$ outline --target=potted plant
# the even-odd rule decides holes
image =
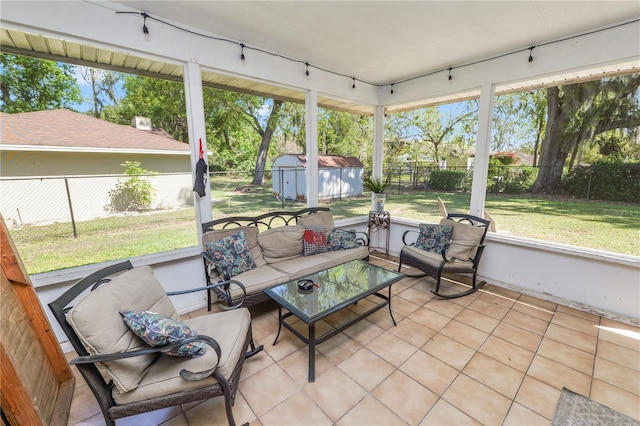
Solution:
[[[372,191],[372,196],[371,211],[379,213],[384,213],[384,205],[386,198],[385,189],[390,185],[391,181],[391,175],[389,175],[384,179],[375,178],[370,175],[365,175],[363,178],[363,187],[367,190]]]

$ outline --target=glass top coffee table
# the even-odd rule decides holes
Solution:
[[[300,290],[296,280],[264,290],[266,294],[275,300],[279,306],[279,319],[278,332],[273,344],[277,342],[282,326],[286,328],[309,346],[309,369],[308,378],[309,382],[313,382],[315,378],[315,346],[322,343],[373,313],[388,305],[390,315],[394,325],[396,324],[391,311],[391,285],[403,278],[403,274],[380,267],[361,260],[354,260],[302,278],[312,280],[313,284],[309,290]],[[333,330],[319,337],[315,337],[315,323],[324,318],[371,295],[376,296],[383,301]],[[293,316],[299,318],[308,325],[308,338],[303,335],[285,320]],[[379,292],[388,287],[388,296]],[[283,308],[289,311],[283,314]]]

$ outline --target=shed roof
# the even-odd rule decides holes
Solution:
[[[0,113],[2,133],[0,143],[6,150],[10,145],[13,149],[36,150],[59,150],[64,149],[70,151],[86,150],[111,152],[119,150],[134,151],[150,151],[166,153],[189,153],[190,149],[188,144],[176,140],[163,131],[150,131],[140,130],[128,125],[116,124],[64,109],[51,110],[12,114]]]
[[[334,167],[363,167],[363,164],[358,158],[349,156],[325,155],[318,155],[318,166],[327,168]],[[307,161],[306,155],[288,154],[290,155],[294,155],[302,165],[304,167],[306,167]]]

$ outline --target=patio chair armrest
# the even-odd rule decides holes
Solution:
[[[403,244],[408,245],[414,245],[415,243],[415,239],[413,242],[409,243],[407,239],[411,234],[416,234],[416,240],[419,233],[419,232],[415,230],[408,230],[403,233],[402,238]]]
[[[227,263],[214,260],[212,256],[206,251],[202,251],[201,254],[205,261],[207,277],[210,278],[212,274],[211,275],[210,267],[215,267],[217,271],[222,271],[218,274],[223,278],[223,281],[227,281],[231,279],[231,276],[229,271],[229,267]]]
[[[247,294],[245,286],[239,280],[229,279],[231,280],[220,281],[216,283],[211,283],[206,286],[198,287],[182,290],[167,292],[167,296],[172,296],[186,294],[198,291],[209,291],[216,287],[220,287],[224,293],[228,303],[228,306],[220,305],[220,308],[224,310],[232,310],[241,307],[245,299]],[[243,294],[241,300],[236,304],[231,303],[233,299],[231,296],[229,289],[232,285],[236,285],[241,289]]]
[[[76,357],[69,361],[71,365],[80,364],[92,364],[136,357],[139,356],[165,352],[165,351],[178,348],[185,344],[198,341],[202,342],[213,348],[217,356],[216,364],[213,368],[199,372],[192,372],[185,369],[181,370],[180,375],[183,379],[192,381],[201,380],[211,375],[219,365],[221,354],[221,348],[217,341],[209,336],[203,335],[196,335],[170,344],[131,351],[126,352],[106,354],[83,356]]]

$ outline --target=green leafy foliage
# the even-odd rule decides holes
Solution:
[[[502,193],[519,194],[528,190],[533,183],[537,174],[538,169],[526,166],[515,166],[520,162],[520,158],[512,152],[503,152],[491,156],[489,160],[487,183],[487,192],[492,193]]]
[[[0,53],[1,98],[0,111],[10,113],[18,113],[63,108],[70,108],[71,104],[83,102],[80,90],[74,79],[74,66],[30,57]]]
[[[468,174],[466,171],[436,170],[435,170],[429,174],[429,188],[433,190],[454,191],[463,189],[467,186]]]
[[[124,79],[124,89],[125,95],[118,106],[104,108],[103,113],[107,121],[112,121],[122,124],[130,124],[133,117],[142,116],[151,118],[153,127],[164,130],[177,140],[188,143],[188,133],[186,115],[186,108],[183,83],[158,79],[149,77],[126,75]]]
[[[363,175],[363,187],[367,190],[376,193],[380,194],[385,192],[386,188],[390,185],[391,181],[391,174],[387,174],[387,176],[383,179],[373,178],[372,175]]]
[[[582,147],[593,138],[606,132],[619,131],[630,135],[640,124],[640,74],[637,73],[592,81],[547,88],[548,121],[546,125],[546,133],[540,157],[540,172],[532,188],[532,193],[557,194],[563,192],[561,168],[567,164],[570,169],[575,165]],[[604,153],[610,154],[620,147],[620,143],[614,143],[610,140],[603,143]]]
[[[640,199],[640,163],[610,163],[600,162],[587,167],[576,167],[566,174],[563,180],[563,189],[565,193],[578,198],[585,198],[610,201],[631,202],[637,203]]]
[[[156,173],[142,168],[140,162],[132,161],[126,161],[121,165],[126,168],[124,174],[130,177],[123,180],[119,180],[115,189],[109,191],[110,203],[106,208],[107,211],[112,212],[143,211],[149,210],[153,195],[154,190],[150,182],[145,179],[146,176],[155,175]]]

